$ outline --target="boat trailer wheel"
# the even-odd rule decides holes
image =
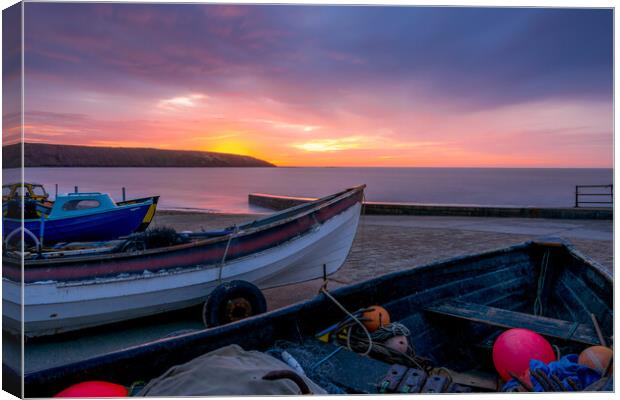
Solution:
[[[213,327],[237,321],[251,316],[260,314],[266,312],[266,301],[261,291],[254,285],[246,281],[238,280],[225,282],[216,287],[210,294],[204,304],[202,313],[203,321],[206,327]]]

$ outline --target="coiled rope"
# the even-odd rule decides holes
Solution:
[[[356,316],[351,313],[329,293],[326,288],[325,284],[321,287],[320,291],[333,302],[350,318],[358,324],[366,335],[368,339],[368,343],[367,348],[361,355],[368,355],[371,351],[373,347],[373,340],[371,334],[365,326]],[[351,347],[350,340],[352,329],[349,330],[347,337],[347,346],[350,351],[354,351]]]
[[[425,359],[416,355],[413,346],[409,344],[407,353],[390,348],[381,342],[395,336],[409,336],[410,332],[408,328],[402,324],[396,322],[383,326],[371,334],[359,318],[351,313],[326,290],[327,281],[325,281],[319,291],[328,298],[362,329],[365,337],[355,336],[353,327],[349,327],[346,338],[346,346],[350,351],[359,353],[366,356],[373,352],[388,360],[414,366],[427,372],[431,370],[430,360]],[[363,352],[354,350],[354,347],[365,349]]]
[[[393,337],[398,336],[410,336],[410,331],[407,327],[402,324],[397,322],[392,323],[388,324],[381,327],[371,334],[374,341],[383,342]]]

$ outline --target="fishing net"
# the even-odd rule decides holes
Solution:
[[[427,371],[432,369],[431,360],[416,355],[414,346],[409,342],[406,352],[400,351],[387,346],[384,342],[396,336],[401,336],[410,337],[410,330],[402,324],[395,322],[386,325],[371,333],[371,339],[369,356],[389,364],[398,364]],[[365,352],[369,347],[369,343],[368,336],[357,326],[349,326],[345,335],[337,335],[337,342],[348,347],[353,351],[358,352]]]
[[[325,352],[325,344],[309,339],[301,344],[298,344],[286,341],[276,341],[272,347],[266,352],[274,357],[283,360],[282,353],[288,351],[292,353],[295,359],[303,369],[306,376],[330,394],[344,394],[348,393],[338,387],[329,379],[339,371],[332,361],[327,357],[317,360],[317,356]]]

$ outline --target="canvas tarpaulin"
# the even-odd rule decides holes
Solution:
[[[152,380],[139,392],[137,396],[181,396],[236,395],[296,395],[301,394],[298,384],[288,379],[268,380],[262,379],[267,373],[277,370],[285,370],[294,371],[287,364],[267,354],[256,351],[246,351],[237,345],[230,345],[205,354],[186,363],[172,367],[161,376]],[[313,394],[326,394],[325,391],[305,376],[301,376]]]

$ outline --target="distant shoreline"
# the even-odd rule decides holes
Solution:
[[[230,167],[277,167],[273,164],[250,156],[202,151],[180,150],[170,150],[147,148],[101,147],[34,143],[24,143],[23,161],[26,168],[47,167],[70,168],[201,168]],[[3,146],[2,153],[3,169],[20,168],[22,163],[21,145],[19,143]]]

